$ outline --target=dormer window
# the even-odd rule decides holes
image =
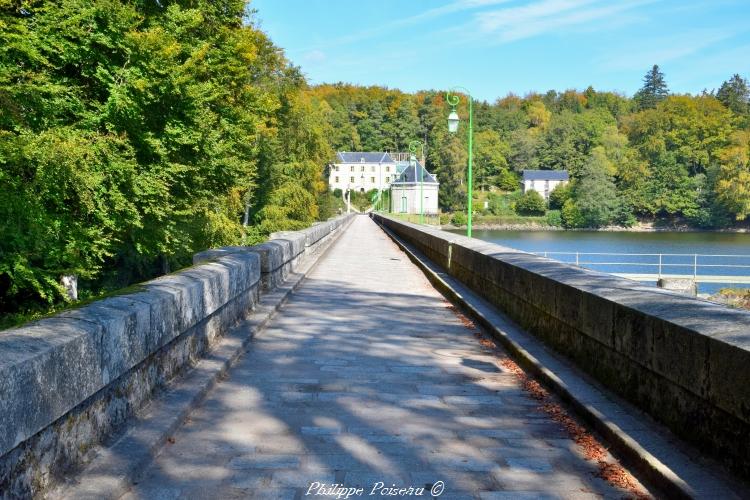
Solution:
[[[364,157],[361,157],[360,160],[361,163],[364,163],[365,161]]]

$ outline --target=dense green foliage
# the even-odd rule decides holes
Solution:
[[[529,190],[521,196],[519,200],[516,202],[515,207],[516,212],[522,215],[544,215],[547,207],[544,199],[541,194],[534,190]]]
[[[476,102],[474,106],[474,169],[475,191],[517,191],[522,169],[567,169],[572,179],[569,187],[552,196],[549,209],[561,210],[561,221],[568,227],[595,227],[616,224],[628,226],[640,219],[667,218],[701,227],[723,227],[746,218],[750,213],[750,96],[747,81],[736,74],[715,92],[698,95],[670,95],[663,74],[656,65],[645,75],[643,86],[633,98],[610,92],[599,92],[589,87],[584,91],[550,92],[519,97],[510,95],[493,103]],[[458,135],[448,135],[446,119],[449,110],[442,92],[429,91],[410,94],[383,88],[339,84],[318,86],[311,91],[316,101],[321,101],[334,132],[330,139],[334,150],[379,150],[404,151],[410,138],[424,139],[427,144],[427,168],[437,174],[440,185],[440,207],[447,212],[466,210],[467,104],[464,98],[457,109],[462,119]],[[515,214],[519,195],[488,197],[489,213],[496,215]]]
[[[304,78],[254,24],[243,0],[62,0],[32,1],[0,0],[0,259],[0,310],[7,312],[46,307],[64,300],[59,282],[61,275],[78,275],[83,295],[123,286],[190,262],[191,253],[212,246],[258,241],[271,231],[307,226],[319,216],[318,206],[332,211],[320,168],[331,158],[324,109],[309,98]],[[246,208],[248,226],[243,228]]]

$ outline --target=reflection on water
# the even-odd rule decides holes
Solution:
[[[575,262],[575,253],[606,254],[690,254],[681,256],[662,256],[662,272],[666,274],[676,274],[693,275],[697,263],[699,275],[750,276],[750,234],[702,232],[608,232],[586,231],[507,231],[474,229],[473,237],[529,252],[539,253],[548,252],[569,252],[573,255],[547,254],[551,258],[567,262]],[[586,266],[600,271],[616,273],[658,274],[659,255],[633,255],[625,256],[603,255],[587,255],[578,257]],[[750,287],[745,284],[731,284],[699,283],[700,293],[714,293],[724,287]],[[451,230],[455,233],[464,234],[463,230]],[[704,255],[695,258],[693,254]]]

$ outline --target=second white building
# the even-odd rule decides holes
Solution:
[[[391,211],[395,213],[402,213],[417,214],[421,211],[426,214],[438,214],[438,195],[439,183],[435,175],[431,174],[418,162],[414,162],[414,164],[407,166],[399,176],[390,185],[391,203]]]

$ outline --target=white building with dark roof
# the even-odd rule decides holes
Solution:
[[[350,190],[365,192],[375,189],[387,190],[391,184],[403,171],[408,163],[396,160],[387,152],[338,152],[334,163],[330,164],[329,177],[329,190],[340,189],[344,192]],[[393,153],[397,158],[401,159],[401,153]]]
[[[550,193],[559,185],[569,183],[569,176],[567,171],[563,170],[523,170],[522,185],[524,194],[530,190],[536,191],[548,200]]]
[[[439,183],[435,175],[430,173],[418,161],[411,165],[407,165],[403,171],[391,184],[391,211],[395,213],[402,213],[419,214],[421,209],[426,214],[438,214],[438,195]],[[424,197],[420,208],[420,193]]]

